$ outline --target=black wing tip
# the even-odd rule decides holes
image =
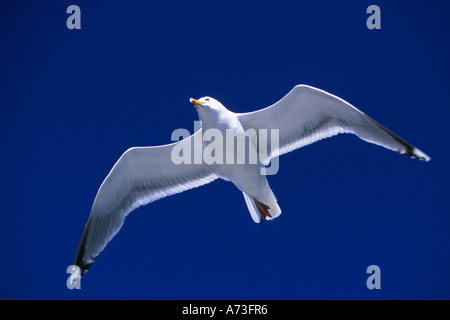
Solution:
[[[74,265],[80,268],[80,273],[82,277],[84,275],[95,260],[95,259],[92,261],[87,263],[85,262],[85,258],[86,240],[89,232],[90,226],[90,219],[88,219],[88,221],[85,226],[82,236],[79,243],[75,257],[73,264]]]
[[[420,150],[414,147],[410,148],[409,148],[403,153],[409,157],[413,158],[427,162],[431,160],[431,157],[430,157]]]
[[[89,263],[85,263],[80,259],[75,259],[74,263],[72,264],[80,269],[80,275],[83,276],[88,270],[93,263],[95,261],[93,261]]]

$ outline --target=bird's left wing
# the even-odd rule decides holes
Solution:
[[[245,130],[253,129],[259,134],[259,129],[279,129],[279,149],[272,150],[271,140],[267,138],[267,145],[252,140],[258,150],[262,162],[267,164],[270,159],[325,138],[331,137],[340,133],[351,133],[368,142],[376,144],[405,155],[422,160],[431,160],[427,155],[344,100],[322,90],[305,85],[298,85],[279,101],[269,107],[254,112],[238,114],[240,122]],[[270,133],[266,132],[268,138]]]
[[[74,263],[80,268],[82,274],[87,270],[107,244],[117,233],[123,225],[125,217],[132,211],[140,206],[157,200],[161,198],[203,185],[218,178],[211,170],[211,165],[187,163],[175,164],[171,159],[173,147],[177,147],[178,151],[193,153],[194,146],[193,137],[202,133],[199,131],[193,135],[181,141],[168,145],[152,147],[138,147],[127,150],[116,163],[102,184],[97,194],[79,244]]]

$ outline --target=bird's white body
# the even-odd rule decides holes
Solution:
[[[270,220],[280,215],[281,211],[265,175],[261,174],[262,167],[276,157],[320,140],[342,133],[351,133],[366,141],[414,158],[427,161],[431,159],[427,155],[345,101],[319,89],[303,85],[295,87],[283,98],[271,106],[254,112],[239,114],[231,112],[215,99],[205,97],[198,100],[190,99],[195,105],[202,123],[202,130],[181,141],[163,146],[131,148],[124,153],[111,170],[98,191],[78,247],[74,264],[80,267],[83,273],[87,270],[107,244],[121,228],[127,215],[138,207],[168,196],[209,183],[220,177],[230,181],[242,192],[249,211],[254,221],[259,222],[261,217]],[[173,149],[183,146],[191,150],[195,144],[195,140],[208,129],[218,130],[225,138],[228,130],[241,137],[250,129],[255,129],[256,134],[247,145],[246,152],[257,154],[259,161],[239,163],[175,163],[171,157]],[[254,143],[260,140],[260,129],[279,131],[279,146],[269,142],[266,146]],[[229,142],[225,139],[222,152],[226,156],[235,157],[235,149],[226,147]],[[202,139],[202,147],[207,148],[207,143]]]
[[[266,176],[261,174],[261,169],[264,165],[259,161],[252,163],[249,159],[251,153],[257,154],[257,148],[248,137],[239,119],[239,115],[225,108],[221,103],[214,99],[209,97],[205,97],[197,101],[201,102],[208,99],[208,106],[198,107],[197,109],[202,125],[203,132],[213,129],[219,130],[223,138],[222,151],[225,160],[218,164],[216,163],[212,164],[213,171],[220,177],[233,183],[239,190],[243,192],[246,202],[252,217],[255,222],[260,222],[258,214],[253,209],[252,199],[256,200],[268,206],[268,214],[265,218],[269,220],[279,216],[281,212],[276,199],[270,187]],[[244,157],[247,161],[243,163],[238,163],[237,156],[237,146],[228,147],[228,144],[234,142],[227,139],[227,131],[231,131],[237,138],[247,142]],[[207,147],[208,142],[203,140],[203,148]],[[233,159],[232,163],[227,163],[226,159]]]

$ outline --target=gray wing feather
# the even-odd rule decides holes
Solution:
[[[271,150],[270,138],[267,145],[258,145],[259,151],[263,157],[261,161],[266,163],[272,158],[332,136],[342,133],[351,133],[368,142],[376,144],[405,155],[422,160],[429,161],[430,157],[350,104],[340,98],[319,89],[304,85],[298,85],[279,101],[270,107],[253,112],[239,114],[239,118],[245,130],[252,128],[258,132],[259,129],[279,129],[279,150]],[[262,153],[260,147],[267,148]]]
[[[82,269],[82,274],[87,270],[107,244],[118,232],[121,228],[127,215],[138,207],[152,202],[167,196],[171,195],[212,182],[218,177],[211,171],[210,166],[202,164],[174,164],[171,160],[171,153],[174,146],[181,143],[185,144],[193,150],[193,135],[182,141],[164,146],[131,148],[124,153],[116,163],[102,184],[97,194],[79,244],[74,263]]]

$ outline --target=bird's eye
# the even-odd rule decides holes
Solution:
[[[206,98],[205,101],[209,102],[211,100],[208,98]]]

